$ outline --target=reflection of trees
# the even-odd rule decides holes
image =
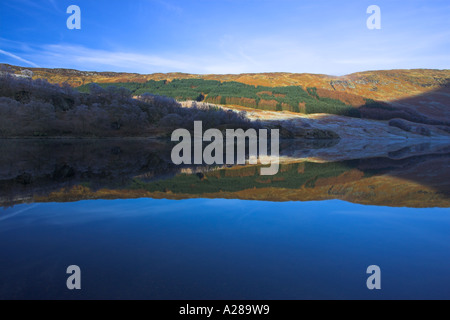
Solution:
[[[49,192],[49,191],[82,183],[88,183],[94,189],[105,187],[115,188],[128,183],[133,176],[144,173],[154,175],[175,173],[178,168],[170,164],[170,150],[163,144],[153,141],[104,141],[100,140],[94,141],[28,141],[0,140],[1,151],[0,158],[0,188],[2,198],[14,199],[19,194],[27,196]]]
[[[349,157],[344,161],[329,163],[337,153],[335,144],[330,141],[281,141],[281,156],[307,155],[312,157],[322,155],[325,163],[300,163],[301,159],[290,158],[286,164],[282,164],[278,175],[261,179],[256,167],[223,168],[219,170],[208,166],[176,166],[171,162],[170,155],[173,144],[158,140],[139,140],[109,139],[107,140],[0,140],[0,205],[26,202],[36,196],[46,196],[55,191],[80,185],[88,187],[92,191],[103,189],[108,190],[127,190],[131,188],[141,188],[152,192],[168,190],[189,194],[193,196],[222,191],[236,192],[271,187],[291,192],[294,201],[296,189],[304,186],[319,199],[330,197],[354,197],[348,194],[353,187],[359,188],[372,177],[393,177],[412,182],[416,187],[422,185],[424,193],[434,190],[429,197],[449,197],[450,187],[447,166],[450,150],[444,145],[439,147],[423,144],[400,149],[382,156],[363,159]],[[383,182],[383,192],[395,193],[395,190],[389,191],[389,183]],[[278,195],[270,193],[268,200],[276,199]],[[338,186],[348,183],[353,183],[341,190]],[[324,191],[318,191],[319,184]]]

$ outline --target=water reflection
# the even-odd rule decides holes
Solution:
[[[366,206],[335,200],[315,202],[270,202],[209,199],[171,200],[137,199],[107,201],[103,200],[72,203],[56,203],[22,204],[6,210],[0,223],[0,299],[448,299],[450,257],[449,210],[441,208],[423,209]],[[374,263],[382,268],[382,290],[377,292],[366,289],[366,268]],[[82,269],[81,290],[74,292],[66,289],[66,268],[74,263]]]
[[[450,206],[449,147],[445,141],[430,143],[408,141],[383,143],[379,141],[283,141],[281,145],[281,166],[277,176],[260,176],[258,166],[174,166],[170,160],[171,144],[156,140],[4,140],[0,141],[0,209],[0,299],[367,299],[449,299]],[[366,268],[374,263],[382,268],[382,290],[375,292],[366,289]],[[66,267],[75,264],[81,267],[82,273],[82,290],[74,292],[66,289]]]
[[[274,176],[260,176],[258,166],[176,166],[170,161],[171,143],[159,140],[138,139],[116,140],[0,140],[0,205],[6,207],[17,204],[32,202],[66,202],[90,199],[163,198],[172,199],[203,198],[218,198],[279,201],[297,201],[339,199],[362,204],[417,207],[450,207],[450,146],[448,141],[427,142],[411,141],[332,141],[285,140],[281,142],[281,164],[279,173]]]

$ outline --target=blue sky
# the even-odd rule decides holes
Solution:
[[[182,72],[203,74],[214,73],[277,72],[319,73],[339,75],[368,70],[411,68],[449,69],[450,65],[450,0],[316,0],[312,1],[292,0],[136,0],[129,1],[114,0],[0,0],[0,62],[30,67],[67,68],[97,71],[118,71],[144,73],[167,72]],[[67,7],[73,4],[81,7],[81,30],[70,30],[66,28]],[[370,30],[366,27],[367,7],[374,4],[381,8],[381,30]]]

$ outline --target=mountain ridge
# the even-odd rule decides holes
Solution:
[[[18,66],[2,65],[11,69],[16,75],[29,70],[33,72],[33,78],[43,78],[52,83],[61,85],[66,83],[73,87],[77,87],[91,83],[107,84],[132,83],[144,83],[151,80],[171,82],[176,79],[192,79],[213,80],[223,82],[236,82],[252,86],[277,87],[299,86],[306,90],[312,87],[317,93],[317,98],[329,98],[339,100],[350,106],[357,107],[362,107],[370,100],[385,103],[398,110],[408,110],[415,114],[419,113],[430,119],[439,120],[450,118],[450,69],[402,69],[363,71],[341,76],[335,76],[322,74],[281,72],[230,74],[212,74],[164,73],[145,74],[118,72],[105,72],[83,71],[59,68],[54,69],[38,68],[27,68]]]
[[[274,72],[231,74],[194,74],[177,72],[145,74],[138,73],[82,71],[74,69],[54,68],[29,68],[4,64],[2,64],[11,68],[16,74],[24,70],[31,70],[34,74],[33,78],[44,78],[53,83],[61,84],[66,82],[73,86],[78,86],[92,82],[105,83],[132,82],[145,82],[151,80],[198,79],[225,81],[234,81],[250,85],[268,86],[272,87],[281,86],[292,86],[315,87],[330,90],[354,93],[368,98],[386,101],[408,97],[413,93],[420,94],[441,87],[449,86],[450,80],[450,69],[400,69],[364,71],[338,76],[324,74],[304,73]],[[382,87],[390,84],[403,85],[409,84],[404,89],[412,89],[407,96],[401,88],[392,88],[392,92],[388,96],[386,91],[375,90],[373,86],[378,85]],[[372,90],[365,92],[369,85]]]

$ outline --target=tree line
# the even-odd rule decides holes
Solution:
[[[176,79],[171,81],[165,80],[157,81],[153,80],[143,83],[132,82],[114,84],[132,91],[133,95],[138,96],[145,93],[149,93],[171,97],[180,101],[192,100],[224,105],[237,105],[264,110],[281,111],[289,111],[308,114],[317,113],[325,113],[349,116],[354,117],[360,117],[359,110],[353,106],[336,99],[318,96],[316,88],[308,88],[305,90],[300,86],[274,87],[254,86],[236,82],[222,82],[214,80],[194,79]],[[89,86],[85,85],[77,88],[81,92],[88,92]],[[111,84],[99,84],[102,88],[106,88]]]
[[[313,87],[304,88],[300,86],[270,87],[249,85],[237,82],[223,82],[215,80],[193,79],[175,79],[171,81],[165,80],[158,81],[153,80],[143,83],[132,82],[114,84],[127,89],[135,96],[139,96],[148,93],[170,97],[179,101],[191,100],[223,105],[236,105],[263,110],[276,111],[288,111],[306,114],[322,113],[377,120],[388,120],[396,118],[401,118],[413,122],[427,124],[449,126],[449,121],[432,119],[411,108],[393,106],[387,103],[373,100],[343,92],[332,91]],[[80,92],[89,92],[89,85],[84,85],[77,88]],[[103,88],[107,88],[111,84],[97,84]]]
[[[19,77],[3,71],[0,75],[0,137],[29,136],[77,136],[86,137],[133,136],[146,136],[154,134],[169,134],[173,128],[185,128],[192,131],[194,121],[201,120],[205,129],[224,126],[238,128],[259,127],[258,123],[252,122],[246,117],[245,112],[226,111],[206,103],[196,104],[191,108],[184,108],[174,98],[150,94],[144,94],[138,99],[133,99],[131,91],[127,88],[110,86],[105,88],[96,84],[89,85],[87,92],[81,92],[72,88],[66,84],[61,86],[52,84],[42,79],[33,80],[28,77]]]

